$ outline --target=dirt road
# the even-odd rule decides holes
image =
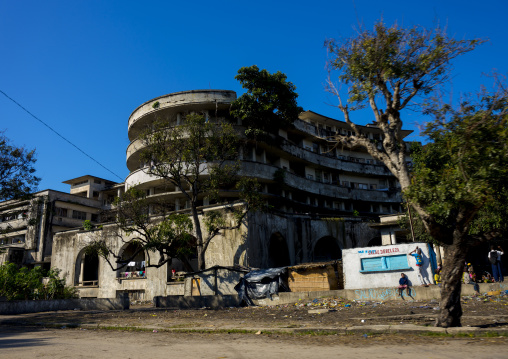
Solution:
[[[286,358],[345,358],[362,357],[371,359],[378,358],[406,358],[414,353],[423,358],[506,358],[506,338],[447,338],[395,337],[390,341],[388,337],[365,336],[292,336],[237,334],[211,334],[152,332],[135,332],[71,329],[44,329],[12,327],[0,327],[0,358],[53,358],[100,358],[117,359],[141,358],[145,359],[172,358],[275,358],[279,359]]]

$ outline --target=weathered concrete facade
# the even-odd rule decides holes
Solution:
[[[281,215],[257,212],[249,215],[246,224],[239,229],[226,231],[223,235],[213,239],[206,253],[207,268],[217,265],[226,266],[237,265],[258,268],[266,268],[278,265],[277,261],[288,260],[283,265],[291,265],[318,260],[316,251],[328,253],[331,259],[341,258],[343,249],[367,244],[378,233],[363,222],[332,219],[328,220],[299,215]],[[124,235],[119,239],[115,225],[105,225],[103,229],[91,231],[73,230],[56,234],[53,243],[53,266],[62,269],[62,273],[66,278],[67,284],[77,286],[81,297],[111,298],[126,292],[131,294],[135,293],[134,298],[148,300],[156,296],[191,294],[190,288],[183,288],[183,282],[169,281],[168,264],[158,268],[147,267],[145,276],[141,278],[126,278],[121,275],[125,269],[113,271],[104,258],[98,258],[97,268],[98,274],[96,283],[84,283],[82,279],[84,251],[85,246],[95,239],[105,239],[115,253],[120,253],[129,243],[129,237]],[[231,294],[238,275],[229,281],[221,274],[220,294]],[[212,279],[207,283],[203,282],[200,289],[203,294],[213,294]],[[156,252],[145,253],[145,261],[156,264],[159,258]]]
[[[120,197],[129,187],[136,187],[144,192],[148,201],[163,201],[170,211],[184,213],[190,206],[187,195],[179,188],[165,180],[147,174],[150,163],[143,162],[141,155],[145,145],[140,137],[144,130],[153,128],[153,122],[160,118],[166,120],[168,126],[180,126],[189,114],[200,113],[210,122],[227,122],[233,126],[241,139],[238,149],[239,176],[256,179],[261,187],[260,194],[273,209],[272,213],[250,213],[244,225],[239,230],[230,230],[214,238],[206,252],[206,266],[245,266],[253,268],[281,267],[316,261],[342,259],[342,250],[371,245],[380,238],[379,229],[368,226],[367,222],[376,220],[379,215],[400,212],[401,199],[398,183],[384,165],[362,150],[349,150],[334,147],[333,135],[349,135],[352,129],[347,123],[329,118],[310,111],[303,112],[293,125],[268,135],[264,141],[248,138],[241,120],[232,118],[229,109],[236,96],[235,91],[219,90],[193,90],[164,95],[145,102],[133,111],[128,120],[127,127],[130,142],[126,152],[126,165],[130,172],[122,184],[87,175],[66,181],[71,187],[67,204],[53,213],[62,226],[56,227],[53,219],[48,220],[60,233],[45,237],[44,248],[35,261],[43,261],[62,270],[68,284],[77,286],[82,297],[113,297],[126,292],[134,299],[150,299],[155,296],[190,293],[192,289],[180,282],[183,274],[169,276],[171,269],[167,264],[157,269],[147,265],[158,261],[158,254],[154,252],[145,253],[129,260],[121,269],[113,271],[104,258],[87,254],[83,249],[97,236],[104,238],[111,250],[118,254],[132,252],[137,245],[126,236],[116,236],[116,227],[106,223],[102,229],[89,232],[67,229],[83,226],[83,221],[88,220],[95,224],[101,219],[97,217],[98,209],[110,209],[116,197]],[[382,131],[374,125],[358,126],[364,136],[374,142],[382,140]],[[197,207],[204,212],[220,206],[205,193],[199,193]],[[224,188],[221,201],[238,204],[239,192],[232,188]],[[234,277],[221,290],[230,291]],[[154,215],[153,206],[148,205],[147,212]],[[73,225],[62,225],[71,219]],[[210,289],[202,282],[204,292]],[[199,176],[208,176],[205,169]]]
[[[51,264],[53,234],[57,232],[68,229],[82,226],[84,220],[98,221],[96,217],[101,205],[98,200],[52,190],[36,192],[31,200],[7,201],[0,203],[0,245],[5,251],[0,254],[0,263],[9,262],[27,266],[45,266],[48,270]]]

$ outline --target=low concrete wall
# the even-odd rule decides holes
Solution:
[[[398,289],[393,287],[386,287],[384,288],[358,289],[332,290],[330,291],[308,292],[280,292],[278,296],[273,296],[272,300],[269,298],[252,301],[257,305],[264,306],[268,306],[310,301],[317,298],[328,297],[338,297],[350,300],[367,301],[375,301],[402,300],[398,293]],[[411,298],[407,296],[406,291],[403,292],[404,300],[408,299],[425,300],[440,299],[440,287],[434,285],[427,287],[410,287]],[[487,293],[493,291],[503,291],[508,290],[508,284],[500,283],[479,283],[480,293]],[[461,294],[465,296],[470,296],[475,294],[473,285],[467,285],[463,284]]]
[[[123,296],[119,298],[68,299],[52,300],[36,300],[16,301],[0,302],[0,315],[11,315],[27,313],[45,312],[49,311],[68,310],[80,309],[81,310],[124,310],[129,309],[129,300],[128,296]]]
[[[215,309],[226,307],[236,307],[241,305],[238,295],[227,295],[223,296],[219,295],[217,296],[168,296],[164,297],[160,296],[156,296],[153,301],[155,306],[159,308],[174,307],[181,309],[201,308],[204,307]]]
[[[171,283],[167,283],[166,290],[166,295],[171,296],[180,295],[184,295],[185,289],[185,283],[183,282],[169,282]]]

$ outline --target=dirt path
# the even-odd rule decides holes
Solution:
[[[53,358],[105,358],[112,359],[147,358],[152,359],[165,358],[292,358],[344,358],[363,357],[371,359],[378,358],[407,358],[410,352],[426,358],[506,358],[506,338],[439,338],[406,337],[402,345],[398,344],[401,338],[394,338],[391,342],[386,335],[382,338],[357,336],[326,336],[322,337],[230,334],[196,334],[110,331],[70,329],[37,329],[0,327],[0,358]],[[408,353],[407,345],[411,345],[411,349]]]

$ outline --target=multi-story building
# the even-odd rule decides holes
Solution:
[[[49,269],[51,265],[53,235],[57,232],[83,226],[85,219],[95,223],[99,223],[99,213],[101,206],[102,193],[115,184],[113,182],[96,177],[87,175],[63,182],[71,185],[70,194],[52,190],[45,190],[33,194],[32,198],[25,200],[13,200],[0,203],[0,251],[0,263],[9,262],[30,267],[39,266]]]
[[[139,135],[157,119],[166,119],[177,127],[190,112],[204,114],[209,121],[230,121],[244,140],[239,153],[241,176],[256,178],[261,185],[263,195],[274,209],[272,213],[250,213],[244,226],[237,230],[226,231],[212,241],[206,253],[206,265],[239,265],[262,268],[341,258],[342,249],[381,244],[380,230],[367,224],[380,216],[400,212],[401,197],[397,181],[383,164],[376,161],[364,150],[352,150],[336,147],[333,138],[335,134],[350,135],[352,130],[348,124],[308,111],[302,113],[292,126],[282,128],[268,141],[256,141],[243,136],[245,129],[240,121],[231,117],[229,109],[236,96],[236,92],[221,90],[195,90],[165,95],[146,102],[135,109],[128,119],[129,142],[126,161],[130,173],[122,184],[87,175],[66,181],[70,186],[70,194],[49,190],[36,193],[31,201],[7,201],[0,204],[0,240],[5,249],[0,259],[27,265],[55,266],[63,271],[68,284],[77,286],[84,297],[111,297],[120,292],[131,292],[134,297],[148,299],[154,296],[180,293],[184,288],[172,281],[174,272],[184,269],[178,261],[160,268],[145,268],[148,253],[143,253],[122,268],[114,272],[103,258],[86,254],[84,248],[97,235],[107,239],[111,248],[127,258],[136,246],[126,234],[122,240],[106,234],[116,231],[113,224],[103,223],[102,229],[91,232],[82,231],[85,219],[98,224],[100,210],[110,208],[114,198],[133,186],[146,191],[148,199],[163,200],[176,211],[184,212],[190,206],[182,192],[162,180],[146,174],[146,164],[140,160],[144,145]],[[362,133],[374,142],[382,140],[382,131],[374,126],[360,126]],[[220,193],[225,201],[238,200],[238,192],[233,188],[223,188]],[[204,193],[199,202],[202,211],[212,210],[221,204],[211,202]],[[149,253],[153,263],[158,260],[158,253]]]
[[[348,150],[335,147],[334,134],[350,135],[352,130],[346,123],[322,116],[307,110],[296,120],[291,128],[280,129],[278,134],[270,144],[246,139],[239,155],[241,160],[241,176],[256,177],[264,186],[263,190],[269,201],[282,211],[288,213],[310,213],[373,216],[399,212],[401,199],[397,181],[384,165],[373,159],[365,150]],[[142,104],[130,115],[128,123],[128,134],[131,142],[127,149],[127,167],[131,171],[125,182],[127,187],[136,186],[147,190],[150,195],[159,195],[164,192],[176,210],[186,207],[183,195],[173,188],[167,189],[167,183],[146,174],[143,168],[146,164],[140,162],[140,154],[143,149],[143,143],[137,136],[157,118],[163,118],[178,125],[188,112],[204,113],[211,121],[218,119],[235,123],[240,134],[244,132],[241,122],[229,116],[229,105],[237,98],[233,91],[205,90],[175,93],[159,97]],[[376,126],[360,126],[361,131],[373,141],[382,141],[382,131]],[[284,190],[277,185],[275,178],[279,171],[284,171]],[[235,197],[236,193],[230,192],[228,196]]]
[[[271,141],[255,141],[244,137],[244,143],[239,152],[241,176],[256,178],[262,185],[263,196],[275,208],[272,213],[250,213],[246,224],[237,230],[226,231],[212,241],[206,253],[206,265],[240,265],[262,268],[341,258],[341,249],[366,246],[380,241],[379,231],[370,227],[365,219],[371,220],[382,215],[400,211],[401,196],[395,179],[383,164],[377,162],[367,152],[360,150],[348,150],[336,147],[332,137],[336,134],[351,135],[351,129],[346,123],[306,111],[289,128],[281,128]],[[146,174],[146,164],[140,160],[144,145],[139,135],[157,119],[166,119],[175,126],[181,124],[187,114],[192,112],[204,114],[209,121],[223,120],[231,122],[241,135],[246,131],[241,122],[231,117],[228,109],[237,96],[233,91],[213,90],[196,90],[165,95],[146,102],[135,109],[128,119],[128,135],[131,142],[127,148],[127,166],[130,172],[124,183],[112,185],[104,190],[87,189],[86,195],[100,201],[102,206],[109,206],[113,198],[132,186],[146,191],[148,198],[162,199],[176,211],[184,211],[190,206],[183,193],[163,180]],[[148,299],[156,295],[166,295],[184,290],[172,282],[171,272],[179,265],[174,263],[160,268],[144,268],[147,254],[141,254],[125,267],[113,272],[103,259],[87,256],[83,248],[98,234],[108,239],[107,233],[116,230],[112,224],[104,224],[102,229],[93,233],[77,230],[65,231],[54,236],[52,263],[64,271],[69,284],[76,285],[84,297],[111,297],[120,292],[131,292],[135,297]],[[129,241],[128,235],[123,240],[109,239],[111,247],[122,255],[132,253],[136,244]],[[374,126],[362,126],[361,131],[373,141],[381,141],[382,132]],[[221,205],[211,202],[204,193],[198,202],[203,212]],[[220,192],[225,201],[238,199],[238,193],[232,188],[225,188]],[[85,190],[77,188],[82,178],[71,181],[72,191],[83,194]],[[157,253],[150,253],[152,262],[158,262]]]

